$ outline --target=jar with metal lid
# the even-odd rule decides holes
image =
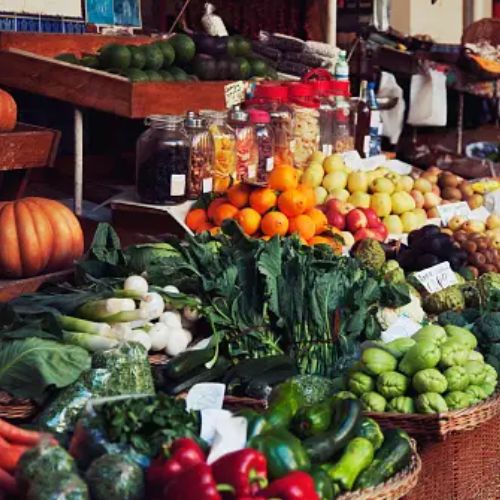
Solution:
[[[319,119],[320,135],[319,148],[326,156],[331,155],[334,150],[333,143],[334,129],[334,125],[336,108],[335,101],[332,97],[331,88],[331,80],[316,80],[311,82],[315,91],[315,96],[318,100],[319,104]]]
[[[349,82],[335,81],[332,82],[333,94],[335,101],[335,117],[333,123],[333,151],[339,153],[355,150],[354,129],[354,121],[351,116],[352,108],[350,101]]]
[[[248,112],[242,110],[240,106],[235,106],[228,112],[228,123],[235,132],[236,140],[236,152],[237,156],[236,173],[236,177],[238,181],[251,181],[255,180],[257,174],[258,156],[257,142],[254,127],[250,122]]]
[[[228,125],[226,120],[227,116],[226,112],[210,111],[201,111],[200,115],[208,120],[209,130],[212,137],[214,145],[213,186],[214,192],[225,192],[230,186],[236,175],[236,139],[234,131]]]
[[[320,137],[319,103],[314,96],[314,89],[312,85],[307,83],[294,83],[289,85],[289,99],[295,114],[295,122],[294,133],[295,145],[293,153],[295,167],[302,169],[306,167],[311,156],[318,149]]]
[[[136,149],[136,190],[141,202],[155,204],[173,204],[185,201],[189,163],[190,150],[188,138],[182,127],[184,117],[172,115],[159,116],[159,115],[147,117],[145,124],[149,127],[138,139]]]
[[[197,199],[203,194],[213,192],[213,186],[214,143],[208,128],[207,120],[194,112],[191,111],[187,113],[184,123],[184,127],[189,139],[190,147],[190,156],[188,180],[187,195],[189,199]]]
[[[270,115],[266,111],[255,109],[251,109],[249,112],[250,120],[254,127],[255,131],[258,149],[258,163],[256,181],[260,183],[264,183],[267,182],[267,176],[274,168],[274,160],[275,150],[274,135],[271,123]]]
[[[272,83],[265,83],[257,86],[254,93],[254,100],[250,107],[256,107],[264,110],[269,113],[274,134],[275,142],[275,165],[278,166],[284,164],[289,165],[293,165],[294,134],[294,111],[288,103],[288,88],[284,85]]]

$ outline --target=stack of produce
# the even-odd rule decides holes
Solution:
[[[360,398],[365,410],[374,412],[421,413],[440,413],[465,408],[476,404],[492,395],[496,388],[498,375],[494,367],[484,362],[483,356],[476,349],[478,342],[474,334],[464,328],[453,325],[440,326],[429,323],[410,338],[401,338],[385,344],[381,343],[374,344],[363,350],[360,361],[353,365],[347,378],[347,387],[350,392]]]
[[[0,89],[0,106],[1,110],[0,117],[0,132],[9,132],[13,131],[16,125],[17,121],[17,105],[15,101],[11,95],[7,92]]]

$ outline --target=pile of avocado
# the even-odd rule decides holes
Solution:
[[[110,44],[102,47],[97,54],[85,54],[79,59],[73,54],[60,54],[56,59],[67,62],[125,76],[132,82],[149,82],[201,80],[232,80],[247,79],[253,76],[266,77],[274,77],[274,72],[265,61],[252,55],[250,41],[240,36],[224,37],[214,37],[200,33],[191,37],[184,34],[177,34],[168,41],[157,41],[147,45],[128,45]]]

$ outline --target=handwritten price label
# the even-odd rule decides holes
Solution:
[[[224,86],[225,106],[229,108],[241,104],[245,99],[245,83],[242,81],[237,81]]]
[[[416,273],[414,274],[418,280],[425,288],[430,293],[435,293],[456,284],[457,283],[457,279],[448,262],[444,262],[432,267]]]
[[[399,338],[407,337],[408,338],[414,335],[421,327],[421,325],[404,316],[400,316],[388,329],[382,332],[381,337],[382,341],[386,343],[390,342]]]
[[[471,211],[469,205],[465,202],[459,202],[450,204],[437,207],[439,215],[442,221],[443,225],[447,225],[450,220],[455,216],[461,216],[467,219],[471,219]]]

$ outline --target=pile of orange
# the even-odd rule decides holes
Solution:
[[[305,244],[328,244],[336,251],[340,251],[341,247],[337,241],[330,236],[332,231],[324,213],[315,207],[316,203],[314,192],[312,188],[299,184],[300,172],[290,166],[285,165],[275,168],[271,173],[268,180],[268,187],[256,187],[242,183],[231,186],[223,196],[212,201],[206,210],[199,208],[191,210],[186,217],[186,225],[197,234],[205,231],[216,232],[225,220],[233,218],[247,235],[267,239],[277,235],[297,234]]]

